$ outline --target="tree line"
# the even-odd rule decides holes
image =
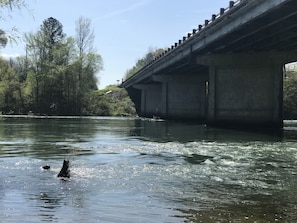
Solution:
[[[22,113],[32,112],[37,114],[58,115],[80,115],[89,113],[90,105],[94,91],[98,90],[96,74],[103,68],[103,64],[101,56],[97,54],[93,46],[94,34],[91,28],[91,24],[89,19],[81,17],[76,21],[76,33],[75,37],[67,37],[63,30],[63,25],[56,19],[51,17],[43,21],[44,22],[36,33],[29,33],[25,35],[26,51],[26,55],[21,57],[7,61],[2,58],[0,61],[0,110],[4,113]]]
[[[43,21],[39,30],[35,33],[29,33],[25,35],[26,51],[26,55],[13,59],[6,60],[0,57],[0,112],[6,114],[25,114],[30,113],[44,115],[102,115],[111,116],[136,115],[134,106],[125,90],[114,85],[109,86],[102,90],[97,90],[97,75],[103,68],[103,62],[101,56],[96,53],[93,43],[95,37],[92,29],[90,20],[85,18],[81,17],[76,21],[75,32],[75,37],[67,37],[63,30],[63,25],[56,19],[51,17]],[[11,12],[24,9],[31,15],[31,11],[24,0],[0,0],[0,22],[12,17]],[[13,27],[11,30],[6,30],[0,29],[0,48],[4,48],[8,42],[17,42],[18,37],[17,28]]]

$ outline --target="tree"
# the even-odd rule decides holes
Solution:
[[[87,106],[84,106],[84,114],[89,115],[93,115],[116,116],[132,116],[136,115],[135,107],[133,103],[129,97],[126,90],[115,85],[111,85],[106,87],[106,88],[102,90],[92,91],[89,96],[84,102]]]
[[[27,8],[27,6],[25,2],[26,1],[20,0],[0,0],[1,15],[0,18],[2,21],[5,17],[4,18],[4,14],[3,10],[6,10],[11,11],[16,8],[16,9]]]
[[[3,49],[6,45],[8,40],[4,31],[0,29],[0,45]]]
[[[102,103],[99,105],[96,101],[99,97],[97,93],[97,80],[96,75],[102,68],[102,59],[100,55],[95,52],[93,45],[94,35],[90,28],[90,21],[86,19],[80,19],[77,25],[77,38],[68,37],[64,34],[62,23],[51,17],[43,21],[37,33],[29,33],[25,35],[26,45],[26,56],[17,58],[16,60],[5,61],[0,60],[0,111],[8,112],[13,111],[24,113],[31,111],[36,114],[75,115],[83,115],[103,111],[106,115],[106,104]],[[97,105],[105,107],[103,110],[97,109]]]
[[[43,21],[43,23],[41,26],[41,30],[49,40],[49,46],[50,48],[55,45],[59,44],[59,43],[65,36],[65,34],[63,32],[63,27],[61,23],[56,19],[52,17],[49,18]]]
[[[100,55],[96,54],[95,50],[93,46],[94,38],[95,38],[93,30],[91,28],[91,22],[89,18],[80,17],[76,22],[76,44],[79,52],[77,64],[78,82],[77,100],[78,110],[79,114],[81,111],[82,103],[86,94],[87,96],[90,90],[96,90],[97,88],[96,81],[97,83],[96,73],[102,69],[102,59]]]
[[[127,71],[124,76],[124,79],[127,79],[133,75],[141,69],[147,64],[154,60],[154,58],[155,58],[160,55],[160,54],[164,52],[164,49],[161,48],[157,49],[149,48],[148,53],[143,57],[137,60],[136,64],[130,69],[128,70]]]
[[[284,82],[284,98],[283,102],[284,106],[284,118],[287,119],[297,119],[297,72],[295,71],[290,71],[292,72],[288,72],[287,77],[285,77]]]
[[[5,113],[9,113],[20,112],[20,108],[22,107],[21,102],[20,87],[20,83],[18,79],[17,75],[15,71],[11,66],[11,62],[0,59],[0,110]]]
[[[76,21],[76,40],[77,46],[79,50],[79,56],[82,57],[83,57],[84,54],[93,53],[94,53],[94,49],[93,46],[95,35],[94,37],[94,32],[95,31],[91,30],[91,20],[87,18],[81,17]]]
[[[28,56],[31,62],[31,68],[33,72],[31,72],[30,85],[36,87],[32,88],[35,89],[34,95],[35,99],[36,110],[40,113],[51,114],[56,108],[62,98],[60,92],[62,87],[63,79],[61,70],[63,70],[61,67],[68,65],[68,55],[69,57],[68,43],[63,32],[63,26],[59,21],[51,17],[43,21],[39,31],[35,34],[30,33],[26,35],[27,49]]]
[[[110,85],[105,88],[104,93],[105,91],[104,95],[107,101],[108,101],[109,109],[109,114],[113,116],[127,116],[136,115],[136,111],[133,103],[129,97],[127,91],[123,88],[119,88],[118,86],[114,85]]]
[[[84,107],[88,105],[83,102],[90,96],[92,91],[97,90],[97,84],[96,73],[102,69],[102,59],[100,55],[95,53],[93,46],[93,40],[94,36],[90,28],[90,23],[85,19],[79,20],[77,29],[77,38],[67,37],[64,33],[62,23],[51,17],[44,21],[37,33],[30,33],[26,35],[27,51],[27,58],[26,62],[27,66],[27,74],[25,92],[35,100],[28,100],[36,106],[32,109],[37,113],[45,114],[70,115],[81,115]]]
[[[44,41],[46,49],[48,52],[46,53],[48,57],[48,61],[50,62],[54,59],[52,51],[60,47],[61,43],[61,42],[65,36],[65,35],[63,32],[63,25],[56,19],[52,17],[49,18],[43,21],[43,23],[41,26],[40,31],[42,34],[44,38]]]
[[[24,8],[28,9],[26,2],[23,0],[0,0],[0,19],[1,21],[5,21],[7,18],[11,17],[11,12],[16,9],[20,10],[20,9]],[[16,33],[17,31],[18,30],[14,27],[12,27],[12,29],[8,31],[9,30],[4,30],[0,29],[0,47],[4,48],[9,40],[12,42],[15,42],[17,37]]]

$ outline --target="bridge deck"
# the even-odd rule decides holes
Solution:
[[[297,11],[296,0],[242,0],[237,2],[230,8],[226,9],[224,13],[216,15],[202,26],[190,34],[171,47],[168,51],[157,58],[134,75],[123,82],[123,86],[127,88],[137,83],[147,83],[153,80],[149,77],[153,74],[164,75],[179,71],[180,73],[188,71],[197,73],[206,68],[202,66],[198,67],[195,60],[196,55],[219,54],[225,54],[247,52],[265,52],[288,51],[297,51],[297,41],[295,41],[297,34]]]

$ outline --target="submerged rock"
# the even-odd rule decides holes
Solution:
[[[48,170],[50,169],[50,166],[48,165],[46,165],[41,167],[43,168],[41,169]]]
[[[189,156],[185,156],[185,160],[190,163],[193,164],[201,164],[208,160],[212,160],[214,158],[210,156],[201,155],[197,154],[192,154]]]

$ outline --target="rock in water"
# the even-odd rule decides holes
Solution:
[[[41,167],[45,170],[49,170],[50,168],[50,166],[48,165],[46,165]]]
[[[58,177],[70,178],[69,162],[69,160],[64,160],[63,163],[63,165],[58,175]]]

